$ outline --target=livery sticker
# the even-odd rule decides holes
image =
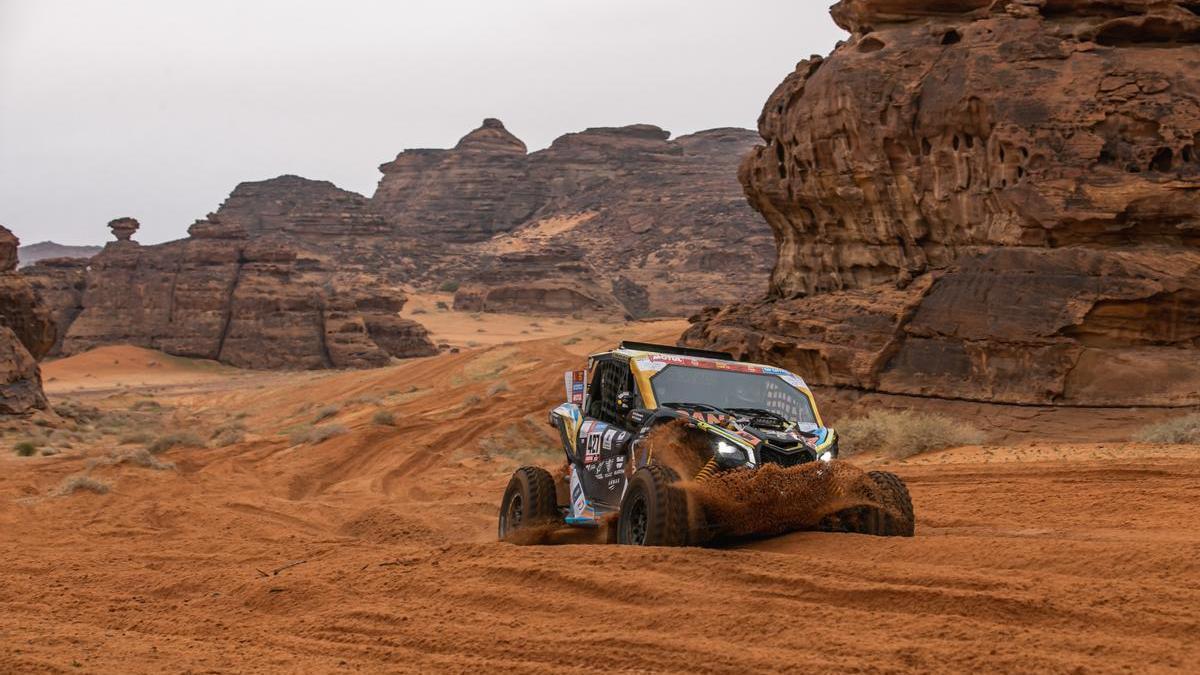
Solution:
[[[618,430],[611,428],[604,432],[603,437],[602,448],[604,451],[608,451],[612,450],[614,437],[618,434]]]
[[[577,405],[583,405],[586,394],[586,371],[580,370],[566,371],[564,375],[565,385],[568,401]]]

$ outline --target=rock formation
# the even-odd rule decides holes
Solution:
[[[18,240],[9,230],[0,226],[0,414],[22,414],[37,409],[46,409],[47,403],[43,392],[40,370],[37,361],[49,351],[55,342],[55,326],[48,313],[39,303],[34,289],[22,276],[16,273]]]
[[[138,221],[124,217],[109,223],[116,239],[88,261],[46,260],[22,270],[51,308],[61,334],[53,353],[70,355],[102,344],[129,343],[245,367],[272,368],[366,367],[386,363],[390,358],[430,354],[434,349],[422,327],[399,316],[408,287],[429,291],[452,283],[459,310],[586,314],[602,319],[691,313],[706,305],[751,297],[762,292],[773,260],[769,229],[745,203],[736,179],[736,165],[755,142],[752,132],[735,129],[710,130],[670,140],[667,131],[648,125],[594,129],[561,137],[545,150],[532,153],[497,120],[489,119],[449,150],[407,150],[385,165],[376,194],[370,199],[328,183],[292,176],[239,184],[217,211],[191,225],[187,239],[146,247],[133,240]]]
[[[769,98],[759,122],[763,144],[746,157],[739,174],[748,198],[775,231],[779,256],[766,300],[703,312],[684,341],[731,349],[742,355],[793,366],[815,382],[882,392],[987,401],[1089,405],[1194,405],[1200,403],[1200,4],[1165,0],[963,0],[933,3],[908,0],[843,0],[832,9],[836,21],[853,35],[828,58],[803,61]]]
[[[408,150],[380,168],[383,175],[371,204],[399,234],[452,247],[450,254],[423,261],[424,279],[460,282],[456,306],[462,309],[559,313],[598,313],[610,316],[684,315],[707,305],[760,295],[773,261],[769,230],[746,205],[734,176],[738,161],[754,144],[753,132],[739,129],[714,129],[669,140],[670,133],[651,125],[591,129],[558,137],[547,149],[526,155],[525,145],[492,118],[449,150]]]
[[[364,212],[365,199],[322,182],[286,176],[274,180],[239,185],[219,211],[192,225],[188,239],[145,247],[130,239],[128,221],[113,229],[118,239],[89,261],[86,270],[63,261],[43,261],[23,271],[52,305],[65,334],[59,352],[69,355],[105,344],[128,343],[249,368],[351,368],[377,366],[396,358],[430,355],[436,351],[422,326],[398,316],[407,298],[402,289],[388,280],[386,272],[366,269],[350,255],[338,260],[339,246],[354,241],[355,235],[380,232],[380,218]]]

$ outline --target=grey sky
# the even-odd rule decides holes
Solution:
[[[0,0],[0,221],[24,242],[100,243],[109,239],[106,221],[126,214],[141,220],[140,242],[157,242],[182,237],[192,221],[215,209],[237,182],[295,173],[370,195],[379,176],[377,166],[408,147],[449,147],[486,117],[498,117],[534,151],[561,134],[589,127],[651,122],[678,134],[719,126],[753,126],[765,98],[798,61],[814,53],[827,53],[844,34],[829,19],[826,0],[329,0]]]

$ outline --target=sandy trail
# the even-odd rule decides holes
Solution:
[[[202,388],[162,391],[157,400],[200,414],[244,410],[248,437],[226,448],[168,450],[175,471],[153,471],[129,465],[99,467],[92,473],[113,485],[110,493],[50,497],[57,485],[105,447],[35,458],[0,457],[0,672],[24,672],[513,670],[554,673],[622,670],[685,672],[812,671],[1166,672],[1189,670],[1200,655],[1200,448],[1088,444],[958,449],[894,464],[878,459],[870,467],[894,470],[908,480],[917,508],[917,537],[908,540],[806,532],[712,549],[640,549],[600,546],[521,547],[494,542],[496,504],[510,471],[522,462],[558,462],[544,410],[560,397],[560,371],[577,363],[578,355],[612,337],[599,335],[565,346],[562,337],[463,351],[362,373],[204,374]],[[317,444],[293,444],[285,429],[313,418],[313,406],[333,401],[342,407],[331,420],[350,431]],[[115,399],[109,392],[72,394],[102,407]],[[664,338],[661,325],[632,328],[643,339]],[[379,408],[395,413],[396,427],[371,422]]]

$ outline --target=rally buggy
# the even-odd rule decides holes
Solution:
[[[541,467],[526,466],[516,470],[505,491],[499,512],[499,535],[502,540],[522,527],[554,521],[577,527],[609,526],[610,540],[621,544],[674,546],[701,543],[685,494],[674,485],[682,480],[678,471],[656,455],[646,437],[661,424],[673,423],[702,438],[704,451],[695,474],[682,477],[689,481],[703,481],[723,471],[753,471],[767,464],[789,467],[816,462],[833,462],[838,456],[838,434],[824,425],[810,389],[798,375],[779,368],[739,361],[726,353],[623,341],[617,349],[590,356],[586,370],[565,372],[567,402],[551,410],[549,422],[560,435],[567,462],[558,479]],[[912,504],[903,482],[892,473],[872,472],[866,475],[899,507],[901,518],[871,509],[854,509],[833,515],[822,522],[820,529],[882,535],[912,536]]]

